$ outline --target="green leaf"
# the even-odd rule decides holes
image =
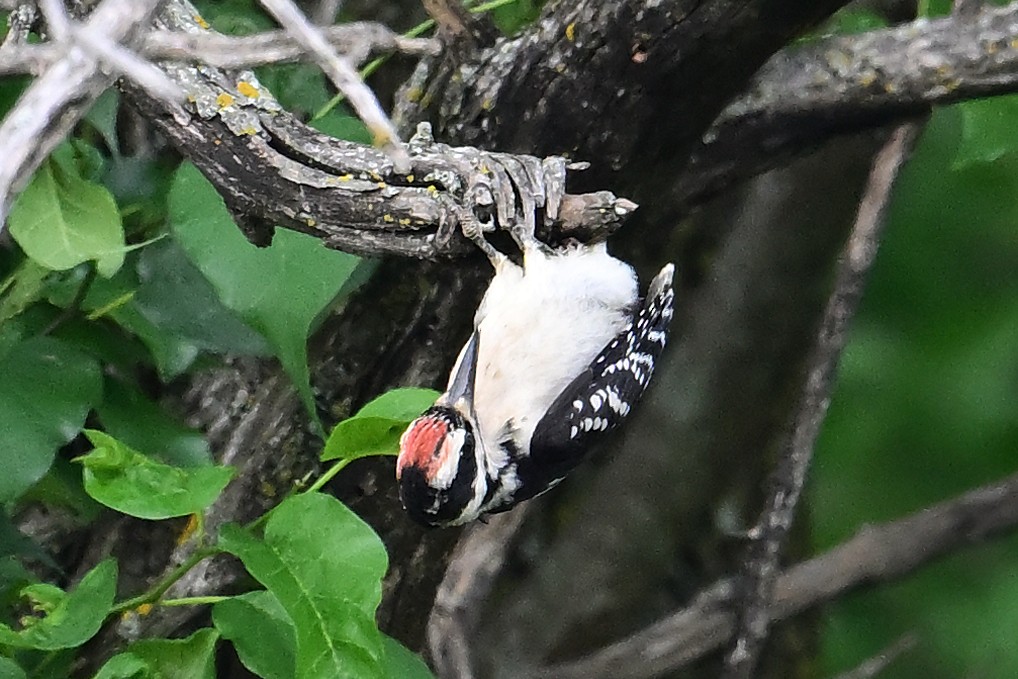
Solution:
[[[308,124],[312,127],[323,133],[336,138],[369,145],[373,143],[371,133],[360,119],[346,111],[338,110],[332,110],[320,118],[315,119]]]
[[[316,239],[285,229],[277,230],[272,247],[259,249],[249,243],[235,225],[220,196],[193,165],[185,164],[176,173],[169,198],[171,221],[176,239],[218,292],[220,299],[267,339],[295,384],[309,413],[315,413],[306,358],[306,340],[314,322],[337,296],[360,262],[356,256],[327,249]]]
[[[385,651],[385,676],[389,679],[434,679],[434,676],[422,659],[416,654],[409,650],[396,640],[384,634],[383,639]]]
[[[440,394],[432,389],[410,388],[401,388],[387,392],[367,404],[353,416],[337,424],[329,436],[322,454],[322,460],[343,459],[353,459],[373,455],[393,455],[398,453],[399,439],[410,422],[431,406]]]
[[[107,379],[103,403],[97,407],[97,413],[107,432],[125,444],[136,449],[153,451],[164,461],[175,466],[192,467],[207,465],[211,462],[209,447],[201,433],[184,425],[172,417],[162,408],[148,399],[137,389],[111,378]]]
[[[214,629],[206,628],[197,631],[186,639],[147,639],[135,642],[128,647],[128,652],[144,661],[148,666],[151,676],[158,679],[215,679],[215,647],[220,635]]]
[[[15,345],[0,361],[0,420],[3,424],[4,444],[0,449],[0,502],[10,502],[43,476],[50,467],[57,449],[75,437],[81,429],[89,411],[101,397],[102,386],[100,369],[94,360],[54,339],[42,337],[25,340]]]
[[[26,679],[27,676],[24,670],[16,663],[12,660],[8,658],[0,656],[0,679]]]
[[[115,655],[109,659],[95,675],[93,679],[151,679],[152,675],[149,670],[149,665],[139,657],[128,652]]]
[[[117,568],[115,559],[107,559],[99,564],[85,575],[74,590],[66,594],[58,588],[43,584],[26,586],[22,591],[32,604],[33,608],[44,615],[40,618],[27,616],[22,620],[23,628],[17,631],[0,623],[0,643],[17,648],[28,648],[44,650],[53,650],[80,646],[96,634],[112,608],[116,588]]]
[[[387,556],[383,545],[373,530],[351,511],[332,497],[317,493],[307,493],[287,499],[272,511],[266,524],[264,539],[260,540],[247,530],[234,525],[223,526],[220,535],[220,546],[240,558],[250,573],[276,596],[294,624],[297,638],[296,676],[306,679],[345,677],[366,679],[384,676],[382,640],[372,617],[381,597],[381,579],[387,567]]]
[[[84,118],[86,122],[92,125],[99,134],[113,156],[120,156],[120,151],[117,130],[117,116],[120,100],[118,91],[111,88],[102,93],[95,101]]]
[[[198,513],[212,504],[233,476],[233,468],[221,466],[206,466],[184,469],[157,462],[100,431],[85,430],[86,435],[95,447],[93,451],[74,460],[84,465],[83,478],[86,492],[98,502],[129,515],[145,519],[161,519]]]
[[[95,261],[99,273],[107,277],[112,276],[123,264],[125,253],[124,233],[120,214],[114,199],[107,189],[82,177],[77,168],[73,150],[66,144],[58,149],[48,161],[38,170],[29,184],[12,205],[8,221],[10,233],[27,255],[40,264],[52,270],[66,270],[88,261]]]
[[[265,679],[291,679],[295,676],[296,660],[296,639],[294,625],[286,611],[275,596],[270,591],[256,591],[219,602],[213,606],[213,622],[224,638],[232,642],[242,663],[253,673]]]
[[[7,278],[0,283],[0,324],[20,314],[29,306],[41,298],[45,287],[45,281],[51,271],[30,259],[25,259]]]
[[[267,355],[270,350],[265,340],[247,325],[220,301],[215,289],[190,260],[182,248],[176,243],[165,241],[146,248],[139,254],[137,268],[140,284],[131,304],[142,316],[163,332],[188,342],[201,349],[212,352],[251,355]]]
[[[1018,142],[1015,138],[1014,131],[1018,121],[1018,96],[1014,95],[962,102],[956,106],[961,113],[962,127],[961,141],[952,164],[952,169],[956,170],[983,163],[991,163],[1018,149]]]

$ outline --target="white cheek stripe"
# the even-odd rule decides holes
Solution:
[[[454,429],[447,433],[443,440],[439,454],[439,465],[435,469],[431,479],[431,484],[435,487],[441,489],[448,489],[451,485],[457,474],[465,436],[465,431]]]

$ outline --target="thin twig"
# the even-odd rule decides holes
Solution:
[[[875,158],[854,226],[839,264],[834,288],[821,321],[817,341],[811,356],[802,398],[784,453],[770,481],[769,496],[761,516],[751,534],[753,542],[748,546],[744,569],[745,598],[741,611],[738,634],[734,646],[725,659],[724,679],[752,679],[761,649],[769,633],[772,589],[779,570],[779,558],[795,516],[796,507],[803,488],[816,441],[830,402],[830,396],[840,357],[846,341],[848,326],[861,298],[867,276],[874,262],[893,187],[921,127],[920,123],[910,122],[899,126]]]
[[[0,125],[0,148],[5,152],[0,167],[0,226],[4,223],[13,197],[27,182],[30,176],[46,157],[66,136],[99,95],[111,84],[113,78],[102,67],[96,58],[80,49],[70,49],[27,88]],[[159,2],[155,0],[103,0],[85,22],[86,27],[100,29],[112,42],[120,42],[131,37],[137,28],[148,23]]]
[[[261,4],[295,40],[306,47],[318,65],[338,89],[345,94],[354,110],[371,131],[376,144],[389,155],[397,172],[405,174],[410,172],[410,158],[392,122],[385,113],[374,94],[361,79],[356,69],[348,60],[341,58],[331,46],[318,28],[311,24],[299,9],[289,0],[259,0]]]
[[[189,33],[178,31],[153,30],[139,37],[137,52],[148,60],[191,62],[227,69],[241,69],[271,64],[295,62],[307,58],[308,50],[285,31],[275,30],[244,36],[228,36],[213,32]],[[360,63],[373,54],[385,52],[399,52],[412,55],[436,55],[440,50],[440,43],[434,39],[402,37],[381,25],[361,22],[323,28],[324,36],[344,57],[355,63]],[[39,74],[64,54],[59,44],[52,43],[28,44],[22,40],[0,52],[0,75],[20,73]],[[12,36],[20,34],[12,31],[6,40],[13,42]],[[34,5],[24,5],[34,14]]]
[[[772,621],[783,620],[805,610],[839,598],[851,590],[899,579],[936,559],[999,534],[1014,531],[1018,524],[1018,473],[995,483],[983,486],[889,523],[863,527],[854,537],[819,556],[786,569],[777,580],[770,612]],[[625,639],[578,659],[550,666],[529,675],[530,679],[650,679],[671,672],[725,645],[735,632],[736,616],[731,606],[738,590],[728,578],[706,588],[713,596],[698,595],[688,607],[677,611]]]
[[[878,653],[854,668],[838,675],[832,679],[872,679],[878,675],[900,656],[916,647],[918,643],[918,637],[913,631],[902,636]]]
[[[183,102],[185,98],[184,90],[163,71],[134,52],[111,40],[104,33],[92,27],[72,25],[70,36],[75,43],[85,48],[114,70],[136,82],[151,95],[169,102]]]

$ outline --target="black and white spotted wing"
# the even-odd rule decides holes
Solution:
[[[666,343],[668,329],[673,313],[674,292],[672,286],[674,267],[669,263],[652,281],[643,304],[626,329],[607,345],[582,374],[575,378],[556,400],[537,426],[531,442],[530,455],[519,462],[518,473],[522,486],[513,501],[519,501],[538,494],[562,478],[581,461],[585,453],[602,434],[615,428],[627,417],[648,386],[656,363]]]

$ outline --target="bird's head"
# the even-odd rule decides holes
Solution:
[[[468,419],[451,407],[437,404],[413,421],[401,438],[399,456],[395,465],[401,501],[410,516],[419,523],[430,526],[454,525],[468,520],[467,511],[470,506],[475,506],[475,481],[477,477],[476,440],[473,426]]]
[[[463,348],[453,370],[447,390],[432,407],[411,423],[401,438],[396,473],[401,501],[410,516],[419,523],[429,526],[456,525],[474,519],[486,491],[483,474],[478,474],[478,435],[473,405],[473,391],[477,360],[477,336],[476,332]]]

